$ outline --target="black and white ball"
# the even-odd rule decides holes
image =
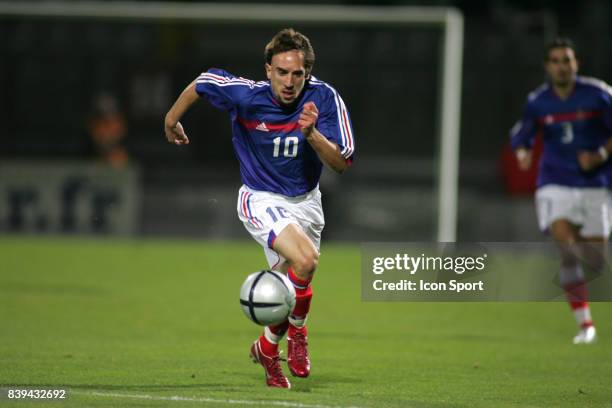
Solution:
[[[240,302],[242,310],[248,318],[257,324],[265,326],[278,324],[284,322],[288,317],[295,306],[296,296],[293,286],[289,280],[285,275],[275,271],[263,270],[249,275],[242,285],[240,292]]]

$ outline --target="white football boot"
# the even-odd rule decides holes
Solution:
[[[597,338],[595,326],[590,326],[580,330],[577,335],[573,339],[573,344],[591,344],[595,342]]]

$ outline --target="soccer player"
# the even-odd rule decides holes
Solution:
[[[541,134],[544,147],[540,165],[535,198],[540,229],[549,233],[560,248],[561,262],[559,277],[569,303],[579,326],[579,331],[572,341],[576,344],[588,344],[596,341],[596,332],[589,308],[584,266],[598,273],[605,265],[606,244],[610,230],[606,194],[606,187],[610,185],[610,164],[608,159],[612,149],[612,95],[609,87],[602,81],[577,75],[578,65],[573,44],[570,40],[560,38],[553,41],[547,49],[544,65],[548,78],[547,82],[529,94],[522,118],[511,130],[511,140],[520,168],[526,171],[532,165],[531,148],[536,134]]]
[[[324,218],[318,184],[323,164],[339,173],[343,173],[351,164],[355,148],[351,123],[345,105],[336,89],[311,75],[316,56],[309,39],[291,28],[279,31],[266,46],[264,52],[267,81],[257,82],[232,75],[224,70],[211,68],[186,87],[167,114],[165,120],[165,133],[168,141],[178,146],[188,144],[189,140],[179,120],[188,108],[202,97],[215,107],[228,112],[231,120],[233,145],[239,162],[242,182],[237,201],[238,216],[251,236],[262,245],[271,269],[286,272],[297,293],[296,305],[287,322],[267,328],[251,348],[251,358],[264,367],[268,386],[290,388],[290,383],[284,374],[279,363],[278,343],[287,331],[288,351],[287,363],[292,374],[299,377],[306,377],[310,374],[306,321],[312,297],[311,282],[318,263],[321,234],[324,226]]]

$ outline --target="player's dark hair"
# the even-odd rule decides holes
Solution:
[[[576,53],[574,42],[570,39],[566,37],[557,37],[553,39],[553,40],[549,42],[546,48],[545,61],[549,60],[550,51],[556,48],[570,48]]]
[[[285,28],[277,33],[267,45],[266,45],[264,54],[266,63],[271,64],[272,58],[274,55],[293,50],[297,50],[302,52],[304,56],[304,64],[307,78],[310,74],[315,63],[315,53],[309,39],[304,35],[292,28]]]

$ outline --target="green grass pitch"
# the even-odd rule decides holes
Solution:
[[[265,267],[263,253],[255,242],[154,241],[150,240],[122,241],[83,239],[22,238],[0,237],[0,387],[70,388],[69,401],[20,403],[0,399],[0,406],[91,407],[237,407],[241,406],[322,408],[333,407],[589,407],[612,406],[612,303],[594,303],[592,309],[601,340],[592,346],[575,346],[570,343],[576,328],[566,303],[368,303],[360,301],[360,255],[358,246],[325,243],[314,285],[315,295],[309,321],[312,373],[308,379],[292,379],[293,390],[267,389],[262,368],[248,360],[248,349],[261,330],[243,316],[238,303],[238,290],[246,274]]]

